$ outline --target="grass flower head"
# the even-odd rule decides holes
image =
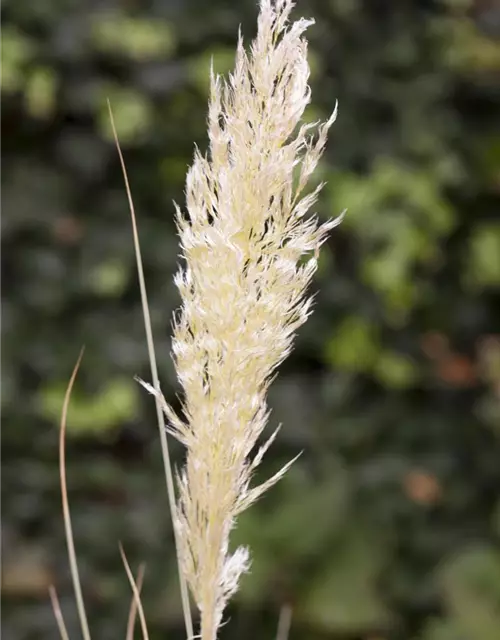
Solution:
[[[315,217],[304,217],[316,200],[322,185],[307,193],[308,180],[319,162],[336,110],[324,124],[300,122],[310,98],[307,43],[303,35],[311,20],[288,21],[294,3],[290,0],[261,0],[257,35],[247,54],[240,34],[234,72],[225,80],[211,73],[211,91],[208,118],[209,153],[203,156],[197,149],[186,179],[186,213],[178,207],[176,218],[184,261],[175,278],[183,303],[174,320],[173,357],[183,392],[183,416],[179,416],[164,402],[170,432],[186,446],[186,463],[178,480],[179,496],[175,518],[181,565],[201,615],[201,640],[215,640],[227,601],[237,589],[240,575],[249,568],[249,553],[244,547],[229,552],[229,539],[236,517],[284,474],[291,462],[260,486],[251,486],[252,475],[276,435],[276,431],[258,451],[253,450],[269,419],[266,396],[273,372],[290,352],[295,332],[310,314],[312,299],[305,294],[316,268],[319,248],[340,218],[320,225]]]

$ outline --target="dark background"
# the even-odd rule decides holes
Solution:
[[[348,215],[324,247],[314,288],[318,292],[316,308],[271,390],[272,425],[285,424],[263,470],[268,475],[302,449],[302,456],[283,481],[242,517],[234,539],[251,545],[254,565],[230,608],[222,639],[273,639],[280,606],[291,602],[294,612],[291,640],[498,640],[500,625],[500,354],[498,287],[500,283],[500,83],[500,9],[495,0],[302,0],[294,15],[317,19],[309,31],[313,102],[307,118],[327,117],[338,97],[339,112],[318,177],[327,181],[317,211],[323,220],[348,207]],[[147,564],[144,601],[152,639],[183,637],[172,539],[153,402],[132,379],[136,374],[150,380],[127,205],[105,102],[110,97],[129,171],[137,211],[163,389],[173,403],[178,389],[170,357],[170,319],[179,302],[172,280],[179,251],[173,223],[172,198],[183,204],[183,182],[195,143],[206,149],[205,123],[210,55],[218,72],[231,69],[239,23],[248,41],[254,35],[257,11],[254,0],[39,0],[28,2],[5,0],[2,10],[3,248],[3,472],[3,631],[5,640],[57,638],[47,587],[56,584],[72,638],[78,637],[61,517],[57,452],[57,428],[64,390],[82,343],[87,348],[72,403],[68,428],[68,479],[80,569],[94,639],[123,638],[130,594],[117,546],[121,539],[134,569],[143,559]],[[180,465],[183,450],[173,443],[173,455]]]

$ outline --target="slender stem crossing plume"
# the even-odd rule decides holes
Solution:
[[[317,266],[317,254],[329,231],[340,222],[340,217],[319,226],[316,217],[304,217],[316,200],[322,185],[307,193],[307,183],[320,158],[337,111],[324,123],[300,122],[310,98],[307,43],[302,35],[312,20],[289,21],[293,0],[261,0],[257,35],[247,54],[240,35],[234,72],[225,80],[211,73],[211,92],[208,117],[209,153],[205,157],[197,149],[186,179],[187,212],[175,209],[184,262],[175,278],[183,303],[173,320],[173,357],[183,392],[183,416],[178,416],[162,398],[169,431],[185,445],[188,459],[178,479],[179,495],[175,518],[181,566],[201,615],[201,640],[215,640],[227,601],[237,589],[239,577],[249,568],[249,552],[243,546],[230,553],[229,538],[237,516],[284,475],[291,462],[260,486],[251,486],[252,475],[277,432],[255,453],[254,448],[265,427],[269,414],[265,397],[274,371],[290,352],[295,332],[311,313],[312,299],[305,294]],[[154,395],[157,389],[146,385]]]

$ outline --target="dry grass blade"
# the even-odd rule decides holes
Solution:
[[[135,623],[138,607],[136,599],[134,594],[131,602],[127,626],[126,640],[133,640],[133,636]],[[141,564],[139,568],[136,583],[139,596],[142,588],[145,570],[145,565]]]
[[[156,391],[155,400],[156,409],[167,489],[170,511],[173,523],[176,502],[173,475],[170,460],[164,417],[161,404],[161,397],[152,330],[143,269],[138,232],[135,211],[125,163],[118,139],[110,103],[108,99],[108,106],[113,134],[122,170],[131,217],[133,235],[144,320],[145,328],[153,385]],[[173,524],[181,595],[186,632],[189,639],[194,636],[188,588],[179,560],[179,550],[178,535]]]
[[[133,592],[134,599],[139,615],[144,640],[149,640],[145,616],[141,601],[140,596],[139,588],[134,580],[133,575],[128,562],[125,555],[121,542],[119,547],[122,560]],[[132,634],[133,632],[133,624],[132,626]]]
[[[84,640],[89,640],[91,639],[82,593],[75,550],[69,506],[67,490],[65,459],[65,438],[68,408],[73,387],[83,355],[84,348],[82,348],[68,384],[63,405],[60,427],[59,454],[60,479],[61,487],[63,513],[65,528],[65,535],[67,544],[69,561],[78,612],[82,633]]]
[[[59,602],[55,588],[51,585],[49,588],[49,593],[54,613],[59,631],[62,640],[69,640],[69,637],[64,620]]]
[[[280,613],[277,632],[276,636],[276,640],[288,640],[289,635],[291,626],[292,614],[292,607],[288,604],[282,606]]]

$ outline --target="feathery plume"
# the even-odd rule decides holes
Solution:
[[[169,430],[187,449],[187,462],[178,479],[179,497],[175,517],[181,565],[201,615],[201,640],[215,640],[225,605],[237,588],[240,575],[249,568],[249,553],[245,547],[229,553],[229,537],[237,516],[284,475],[291,462],[261,486],[250,487],[251,477],[276,433],[252,458],[251,454],[269,416],[265,398],[274,371],[290,352],[295,332],[311,313],[312,299],[304,295],[317,266],[318,251],[330,230],[340,223],[340,217],[319,226],[316,217],[304,218],[323,185],[304,195],[304,190],[322,154],[337,108],[325,123],[300,124],[310,98],[307,41],[301,36],[313,21],[304,19],[288,24],[293,0],[261,0],[257,35],[247,54],[240,33],[234,71],[227,81],[211,72],[211,91],[208,117],[209,155],[203,156],[197,149],[186,179],[187,214],[176,205],[176,220],[185,264],[174,277],[182,299],[181,311],[173,318],[173,357],[183,392],[183,417],[179,417],[162,398]],[[146,385],[155,396],[158,391]]]

